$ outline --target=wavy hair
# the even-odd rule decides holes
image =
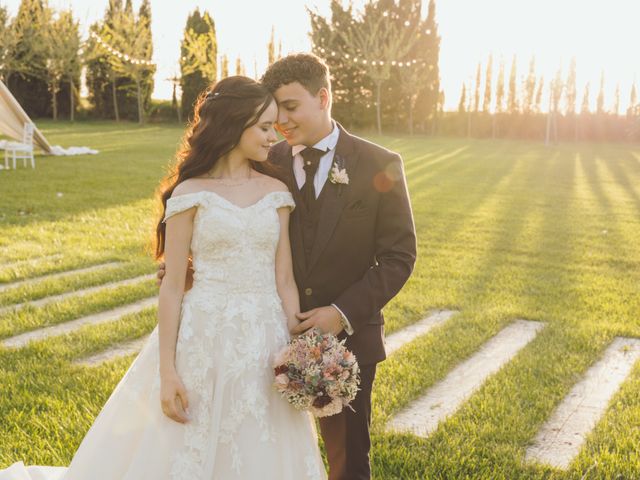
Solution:
[[[161,214],[156,227],[155,258],[159,260],[164,254],[166,226],[162,221],[165,215],[167,202],[178,184],[190,178],[202,176],[211,170],[219,160],[230,152],[239,144],[241,136],[246,129],[256,124],[260,117],[275,99],[266,87],[250,78],[242,76],[233,76],[225,78],[201,93],[195,103],[193,119],[183,137],[181,146],[177,153],[177,160],[170,172],[161,183],[158,194],[162,207]],[[251,166],[256,170],[277,178],[282,178],[274,166],[265,162],[256,162],[251,160]]]

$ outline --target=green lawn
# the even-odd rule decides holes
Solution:
[[[640,364],[636,366],[568,472],[525,463],[524,452],[543,422],[615,336],[640,336],[640,145],[579,144],[547,148],[537,143],[375,136],[371,139],[403,154],[418,232],[419,256],[414,275],[400,295],[386,309],[388,334],[420,319],[432,308],[456,309],[462,312],[441,327],[405,346],[379,367],[373,402],[373,466],[375,479],[540,478],[569,479],[640,478]],[[91,146],[102,151],[98,156],[38,157],[36,170],[0,171],[0,283],[112,261],[122,261],[117,268],[0,292],[0,307],[154,272],[149,248],[157,213],[153,193],[183,133],[178,127],[151,125],[87,123],[40,123],[51,144]],[[16,351],[0,348],[0,468],[23,458],[27,464],[68,464],[78,444],[133,357],[91,369],[75,366],[70,362],[124,340],[143,336],[155,326],[154,308],[113,323],[84,328],[74,334],[40,342]],[[547,327],[428,439],[384,432],[385,422],[516,318],[544,321]],[[138,285],[0,316],[0,338],[133,302],[156,293],[153,281]],[[15,261],[58,254],[63,256],[12,266]]]

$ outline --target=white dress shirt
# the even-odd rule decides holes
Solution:
[[[315,144],[313,148],[326,152],[320,159],[318,169],[315,174],[314,179],[314,187],[316,198],[318,198],[328,178],[335,155],[335,149],[340,135],[340,131],[336,123],[332,121],[333,128],[330,134],[325,137]],[[301,189],[306,180],[306,173],[304,169],[303,159],[301,152],[308,147],[304,145],[296,145],[292,147],[293,163],[293,167],[297,185]],[[350,335],[354,333],[353,329],[349,321],[345,315],[335,304],[331,304],[340,314],[342,318],[346,333]]]
[[[313,148],[326,152],[320,159],[319,165],[314,177],[314,188],[317,199],[328,178],[335,154],[335,148],[339,139],[340,131],[335,122],[332,122],[333,126],[331,133],[315,144]],[[293,167],[296,180],[298,187],[302,188],[306,180],[306,172],[304,171],[303,160],[301,152],[308,147],[304,145],[296,145],[292,147],[293,163]]]

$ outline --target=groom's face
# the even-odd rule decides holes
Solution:
[[[330,94],[326,88],[321,88],[315,96],[297,81],[283,86],[274,91],[274,95],[278,104],[278,118],[277,127],[290,145],[304,145],[311,146],[318,142],[324,135],[322,131],[330,110]]]

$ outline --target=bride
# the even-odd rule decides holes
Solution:
[[[164,215],[157,227],[156,257],[165,259],[166,271],[159,293],[158,326],[103,408],[77,450],[69,467],[24,466],[21,461],[0,472],[0,480],[225,480],[240,479],[293,480],[326,478],[312,417],[294,409],[273,390],[272,358],[289,340],[289,329],[298,323],[299,299],[294,279],[288,233],[289,212],[294,208],[293,197],[284,184],[273,177],[266,160],[270,145],[276,140],[274,126],[277,119],[277,105],[265,87],[247,77],[226,77],[198,99],[191,128],[187,131],[174,173],[165,180],[161,193]],[[193,287],[184,293],[190,255],[193,263]]]

